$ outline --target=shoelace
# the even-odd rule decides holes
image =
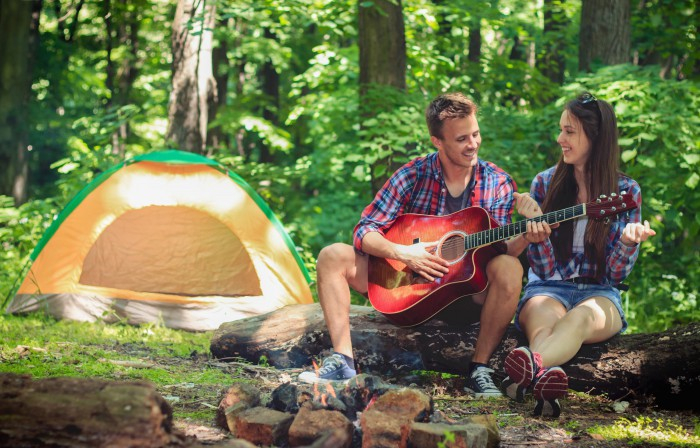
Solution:
[[[323,360],[322,366],[319,370],[319,375],[324,375],[333,371],[342,366],[342,362],[335,356],[331,356]]]
[[[498,390],[490,375],[492,373],[494,373],[494,370],[487,368],[478,368],[475,373],[474,379],[477,383],[480,389],[485,390]]]

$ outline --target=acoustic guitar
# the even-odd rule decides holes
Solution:
[[[370,256],[368,276],[368,294],[371,305],[395,324],[401,326],[413,326],[423,323],[457,300],[484,291],[488,285],[485,271],[487,263],[499,253],[492,244],[526,232],[527,219],[500,227],[484,208],[470,207],[449,215],[437,216],[414,214],[405,214],[398,217],[385,235],[388,240],[401,245],[438,241],[435,253],[450,263],[449,272],[431,282],[411,270],[404,264],[396,260]],[[580,204],[561,210],[546,213],[529,221],[546,221],[549,225],[586,216],[592,219],[605,220],[612,216],[637,208],[630,193],[616,194],[612,193],[585,204]]]

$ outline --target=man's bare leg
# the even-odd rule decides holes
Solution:
[[[345,355],[351,358],[353,357],[349,318],[351,297],[350,292],[350,287],[364,295],[367,291],[367,281],[368,257],[355,251],[352,246],[340,242],[321,249],[317,261],[317,287],[319,299],[323,311],[326,324],[328,328],[334,351]]]
[[[483,303],[481,313],[479,334],[477,338],[474,354],[471,362],[488,365],[492,355],[501,341],[516,311],[522,286],[523,269],[518,258],[506,255],[499,255],[490,261],[486,268],[489,285],[486,295],[475,296],[474,300],[478,303]]]

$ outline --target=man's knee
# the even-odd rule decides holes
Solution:
[[[523,275],[523,269],[519,260],[515,257],[507,255],[501,255],[494,258],[489,264],[487,268],[487,275],[489,279],[490,287],[496,287],[510,296],[518,297],[522,289]]]
[[[337,268],[347,263],[352,260],[353,250],[352,246],[342,243],[335,243],[321,249],[317,258],[317,270],[326,268]]]

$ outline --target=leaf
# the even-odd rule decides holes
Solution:
[[[694,173],[686,180],[685,185],[689,188],[694,190],[700,181],[700,176],[696,173]]]
[[[633,159],[637,156],[637,150],[635,149],[633,150],[627,150],[623,151],[621,155],[622,161],[626,163]]]
[[[694,165],[700,161],[700,154],[685,154],[682,156],[686,162],[690,165]]]

